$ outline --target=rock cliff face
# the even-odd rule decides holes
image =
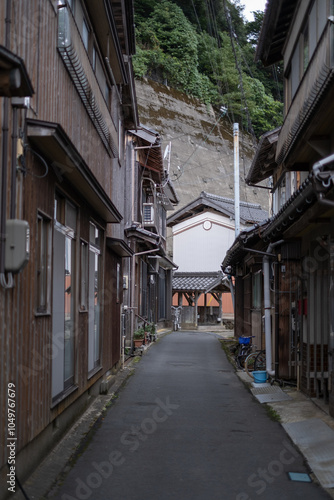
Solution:
[[[144,125],[157,131],[162,137],[163,150],[171,142],[170,176],[180,200],[177,210],[181,208],[199,196],[202,191],[234,199],[234,165],[233,124],[227,116],[218,120],[211,107],[206,106],[178,91],[152,81],[136,81],[136,89],[140,122]],[[240,200],[261,205],[263,209],[269,210],[269,194],[267,190],[248,187],[244,181],[251,163],[255,150],[250,136],[240,131],[239,142],[240,196]]]

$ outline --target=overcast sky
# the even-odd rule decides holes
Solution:
[[[254,19],[253,14],[252,16],[251,12],[259,10],[264,11],[267,0],[240,0],[240,4],[245,6],[244,12],[244,16],[246,17],[248,21],[253,21]]]

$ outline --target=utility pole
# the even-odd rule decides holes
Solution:
[[[234,148],[234,192],[235,200],[234,204],[235,208],[235,238],[237,238],[240,232],[240,202],[239,197],[240,199],[239,188],[239,124],[235,122],[233,126]]]

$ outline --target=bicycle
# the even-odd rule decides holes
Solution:
[[[173,325],[173,331],[177,331],[180,330],[181,326],[181,316],[182,306],[172,306],[171,309],[172,309]]]
[[[235,355],[236,362],[238,370],[239,369],[243,371],[246,358],[248,357],[250,353],[252,353],[255,346],[251,344],[251,339],[255,337],[253,336],[250,336],[246,337],[239,337],[239,347]]]
[[[262,371],[266,369],[266,362],[265,351],[261,350],[262,351],[256,351],[249,354],[245,361],[244,366],[246,373],[252,378],[253,378],[252,373],[254,371]]]

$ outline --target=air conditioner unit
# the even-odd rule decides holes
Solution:
[[[160,265],[159,260],[157,257],[149,257],[148,259],[149,263],[148,270],[148,274],[159,274],[159,269]]]
[[[154,214],[155,216],[154,204],[152,203],[143,203],[143,226],[151,226],[155,225],[155,219]]]

